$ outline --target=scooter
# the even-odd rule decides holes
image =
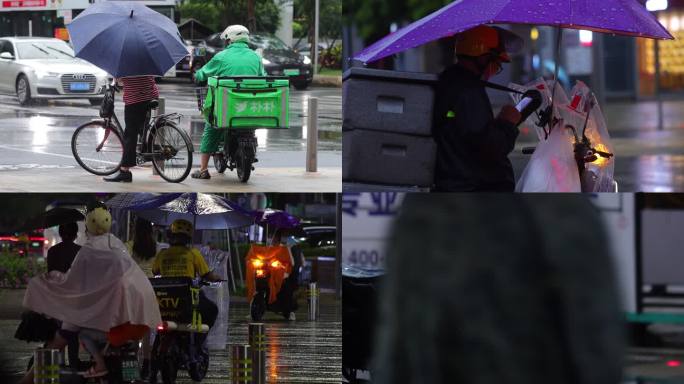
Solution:
[[[189,278],[152,278],[150,280],[157,296],[163,321],[157,328],[157,335],[153,344],[150,366],[150,384],[157,383],[157,375],[161,372],[162,384],[172,384],[176,382],[178,370],[182,369],[187,371],[192,380],[198,382],[202,381],[206,375],[209,363],[209,352],[202,344],[200,335],[209,332],[209,326],[202,323],[202,319],[199,309],[199,296],[201,286],[209,283],[195,281]]]
[[[293,269],[293,258],[287,247],[280,245],[272,245],[252,244],[245,259],[246,267],[247,297],[250,301],[250,315],[253,321],[260,321],[267,310],[279,312],[286,318],[290,319],[290,314],[294,310],[293,305],[289,305],[288,291],[282,289],[287,286],[287,281]]]
[[[108,373],[104,376],[91,378],[85,378],[82,372],[72,367],[60,367],[60,383],[65,384],[79,384],[90,383],[113,384],[130,384],[142,382],[140,371],[139,352],[140,341],[147,332],[148,328],[143,326],[133,326],[126,324],[110,330],[107,334],[107,341],[97,345],[101,350],[104,358]]]

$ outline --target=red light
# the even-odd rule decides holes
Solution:
[[[666,363],[668,367],[677,367],[681,366],[681,362],[676,360],[670,360]]]
[[[162,331],[164,331],[166,327],[166,324],[164,323],[157,325],[157,330]]]

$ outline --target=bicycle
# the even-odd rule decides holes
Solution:
[[[174,113],[152,116],[152,111],[158,108],[158,101],[153,100],[148,103],[145,122],[143,130],[138,137],[138,144],[136,150],[136,165],[142,165],[150,160],[156,172],[166,181],[175,183],[182,182],[189,175],[192,165],[192,156],[194,149],[191,139],[186,132],[177,126],[182,115]],[[120,169],[123,156],[123,130],[114,110],[114,94],[120,91],[120,87],[113,83],[106,85],[104,90],[105,98],[100,113],[101,119],[92,120],[76,128],[72,137],[71,144],[72,153],[79,165],[88,172],[101,176],[111,175]]]
[[[215,90],[209,106],[209,122],[213,129],[225,130],[223,144],[219,151],[212,154],[215,169],[219,173],[223,173],[228,169],[237,171],[238,179],[244,183],[249,180],[254,163],[259,162],[256,157],[258,145],[257,138],[255,134],[255,129],[287,129],[289,120],[289,80],[285,77],[211,77],[208,81],[209,88],[205,87],[199,87],[195,89],[199,111],[204,113],[208,90],[211,88]],[[225,93],[218,90],[224,89]]]

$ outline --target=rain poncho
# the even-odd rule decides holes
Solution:
[[[155,294],[149,280],[128,253],[124,244],[112,234],[89,237],[75,258],[69,271],[65,274],[55,271],[35,277],[30,281],[22,304],[28,309],[80,327],[96,329],[105,332],[116,326],[127,323],[153,328],[162,322]]]
[[[218,315],[215,322],[208,335],[206,345],[210,350],[221,350],[225,349],[228,339],[229,310],[230,296],[229,288],[227,282],[219,282],[201,288],[207,298],[216,304],[218,311]],[[227,265],[230,255],[229,253],[218,249],[211,249],[208,247],[203,247],[200,251],[211,271],[221,277],[221,279],[227,280]]]
[[[269,304],[274,303],[285,279],[291,273],[292,267],[292,258],[289,250],[286,246],[280,245],[276,245],[272,246],[252,244],[246,258],[246,266],[247,297],[251,299],[254,295],[255,291],[255,268],[251,260],[258,259],[263,261],[266,267],[270,269],[269,290]],[[277,268],[271,268],[270,265],[275,260],[279,261],[281,266]]]

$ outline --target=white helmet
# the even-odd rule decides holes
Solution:
[[[221,39],[227,40],[230,44],[231,43],[242,41],[245,42],[249,41],[249,30],[245,26],[239,25],[231,25],[226,28],[220,35]]]

